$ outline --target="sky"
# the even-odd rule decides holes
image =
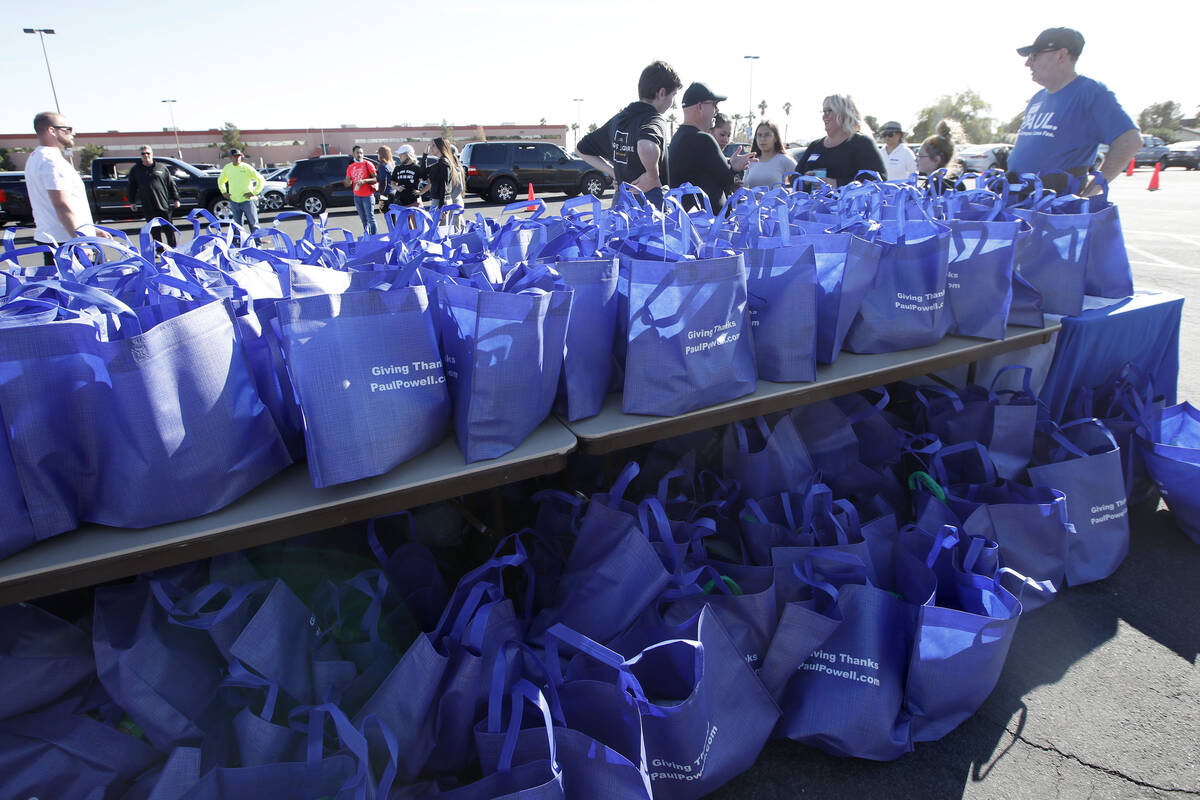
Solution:
[[[728,98],[721,111],[746,114],[750,103],[767,102],[767,113],[794,142],[821,135],[820,100],[830,94],[851,94],[862,114],[911,126],[921,109],[948,95],[972,88],[991,106],[988,116],[1008,122],[1037,89],[1016,51],[1049,26],[1075,27],[1087,38],[1078,71],[1106,83],[1133,118],[1149,104],[1174,99],[1189,116],[1200,107],[1200,81],[1194,80],[1194,25],[1165,25],[1161,13],[1112,15],[1096,2],[892,3],[767,3],[766,13],[734,2],[613,0],[602,3],[476,0],[439,0],[438,4],[394,0],[262,0],[153,5],[141,0],[61,0],[14,11],[18,0],[0,0],[8,24],[0,28],[0,70],[5,76],[5,101],[0,107],[0,133],[30,132],[33,114],[54,106],[38,36],[22,34],[23,26],[56,29],[45,41],[61,107],[78,131],[147,131],[170,127],[168,99],[174,99],[175,122],[182,130],[216,128],[229,121],[243,129],[450,123],[460,125],[515,123],[601,123],[634,98],[640,69],[656,58],[674,65],[686,85],[696,79]]]

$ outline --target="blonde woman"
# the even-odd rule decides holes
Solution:
[[[826,133],[824,137],[811,142],[798,161],[797,172],[818,177],[834,186],[843,186],[855,180],[858,173],[864,170],[875,172],[883,176],[885,169],[882,158],[872,139],[860,133],[860,117],[857,107],[848,95],[830,95],[823,100],[821,112]]]

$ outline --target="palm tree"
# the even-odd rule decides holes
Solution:
[[[576,147],[578,144],[579,139],[578,135],[579,123],[575,122],[570,125],[573,134],[574,132]]]
[[[731,118],[733,123],[733,134],[732,139],[736,142],[740,129],[740,122],[743,117],[740,113],[734,113]]]
[[[785,128],[784,137],[785,145],[788,140],[788,124],[790,120],[790,113],[792,106],[791,102],[786,102],[781,106],[785,114]]]
[[[764,99],[757,105],[760,110],[760,121],[765,119],[766,114],[765,114],[767,106],[765,99]]]
[[[677,122],[677,115],[673,112],[666,118],[670,124],[670,135],[673,136],[675,123]]]

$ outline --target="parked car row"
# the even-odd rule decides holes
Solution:
[[[1163,168],[1174,166],[1181,166],[1191,170],[1200,169],[1200,140],[1191,140],[1176,143],[1169,145],[1167,150],[1166,159],[1163,163]]]

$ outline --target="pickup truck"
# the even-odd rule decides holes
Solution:
[[[132,155],[127,157],[98,157],[91,163],[91,174],[82,177],[93,216],[96,221],[133,218],[141,215],[134,211],[128,192],[128,171],[140,158]],[[180,195],[180,212],[184,213],[201,206],[221,218],[230,216],[230,202],[222,197],[217,187],[218,177],[201,171],[191,165],[176,159],[155,156],[156,161],[166,164],[171,171]],[[0,173],[0,221],[27,224],[34,222],[23,173]]]

